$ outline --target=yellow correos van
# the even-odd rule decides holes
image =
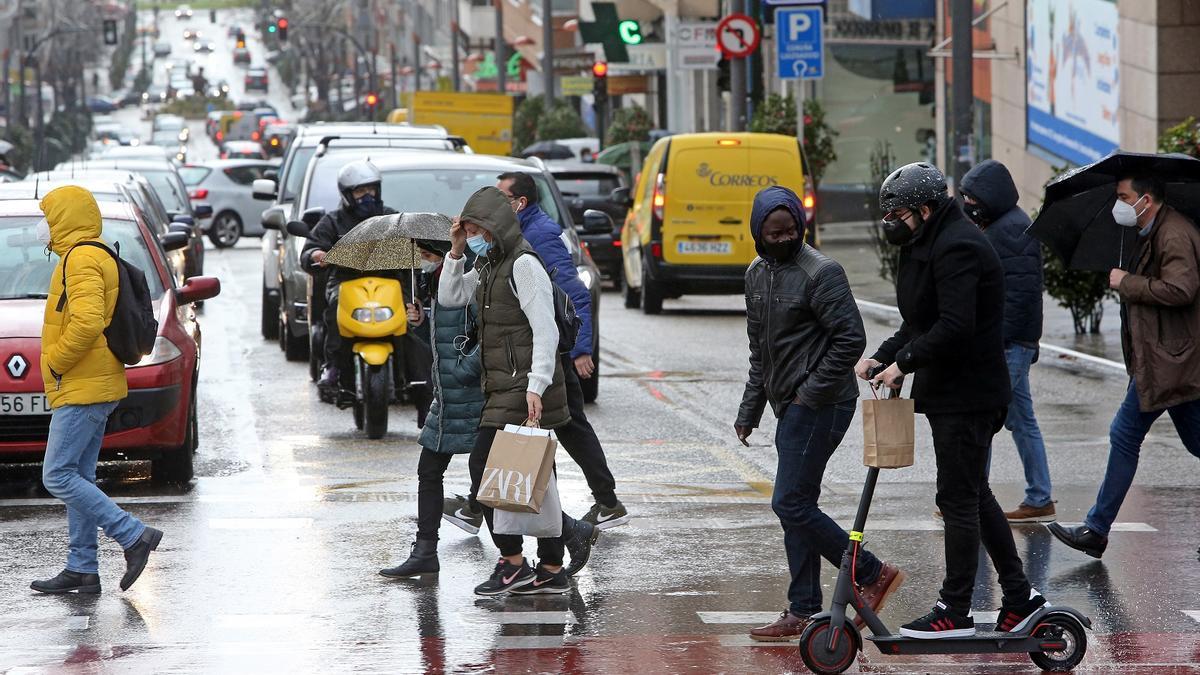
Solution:
[[[808,221],[812,222],[813,195],[807,189],[801,150],[797,138],[775,134],[719,133],[679,134],[661,139],[652,147],[625,202],[631,207],[620,236],[624,262],[623,294],[626,308],[641,308],[647,315],[661,312],[663,299],[690,294],[735,294],[744,292],[744,272],[756,254],[749,221],[753,199],[760,189],[774,185],[789,187],[802,197]]]

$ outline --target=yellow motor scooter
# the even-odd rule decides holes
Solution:
[[[391,363],[395,349],[395,338],[406,334],[408,326],[402,287],[400,281],[383,277],[367,276],[340,283],[337,317],[340,336],[352,343],[356,382],[355,399],[352,405],[355,425],[372,439],[378,439],[386,435],[388,424],[388,409],[392,396],[394,367]]]

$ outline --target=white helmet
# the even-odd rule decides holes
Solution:
[[[358,207],[352,193],[355,189],[366,186],[375,187],[376,199],[382,207],[381,180],[381,175],[378,169],[368,160],[359,160],[347,164],[339,170],[337,180],[343,206],[353,210]]]

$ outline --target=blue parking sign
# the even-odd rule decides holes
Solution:
[[[775,22],[778,72],[781,79],[819,79],[823,77],[823,40],[824,34],[823,7],[813,7],[781,8],[776,11]]]

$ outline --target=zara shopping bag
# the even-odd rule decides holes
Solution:
[[[562,512],[557,487],[556,477],[552,475],[544,494],[539,513],[517,512],[500,509],[494,510],[493,523],[493,531],[497,534],[519,535],[546,538],[562,536]]]
[[[869,467],[884,468],[898,468],[910,466],[914,463],[915,445],[915,408],[913,399],[893,398],[863,400],[864,450],[863,464]]]
[[[551,480],[557,443],[550,436],[550,431],[528,426],[508,425],[496,433],[483,473],[477,496],[478,502],[499,510],[535,513],[540,511],[548,485]]]

